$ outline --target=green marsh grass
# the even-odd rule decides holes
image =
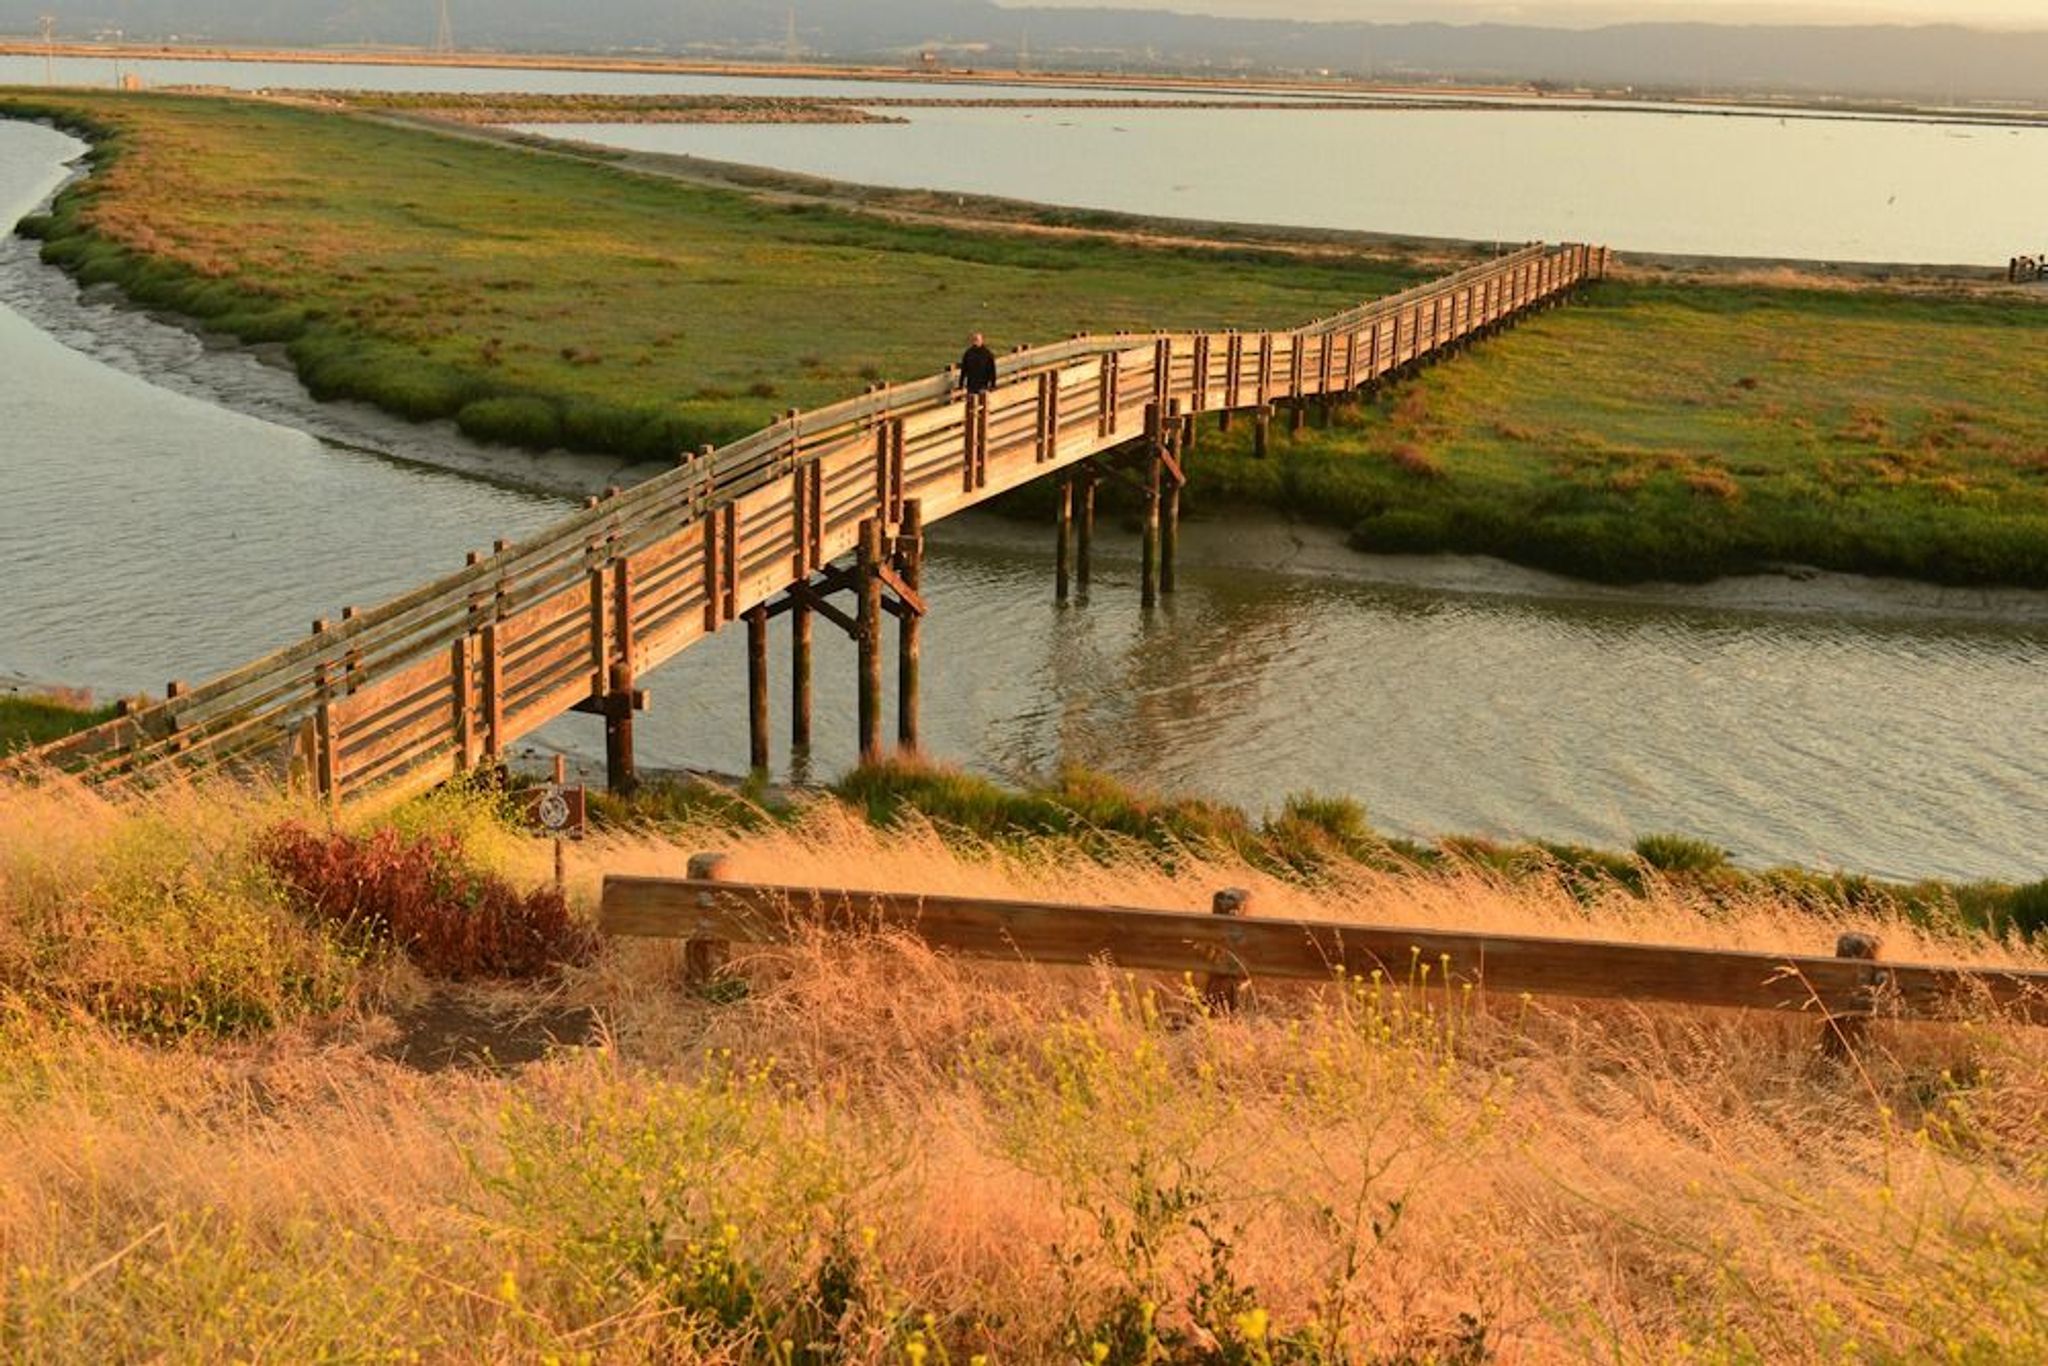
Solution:
[[[826,798],[881,830],[928,827],[967,847],[1039,848],[1049,841],[1088,858],[1122,865],[1143,857],[1169,870],[1189,860],[1227,856],[1274,876],[1311,880],[1334,868],[1367,867],[1393,876],[1459,870],[1519,883],[1568,888],[1586,904],[1655,897],[1676,888],[1712,901],[1743,902],[1761,895],[1785,899],[1823,916],[1864,913],[1909,920],[1930,930],[2032,938],[2048,926],[2042,912],[2047,881],[2026,884],[1928,881],[1905,883],[1786,867],[1750,871],[1733,865],[1727,850],[1692,836],[1652,832],[1623,852],[1554,841],[1505,841],[1454,834],[1427,843],[1376,832],[1363,805],[1349,798],[1296,793],[1276,811],[1253,814],[1211,799],[1161,796],[1077,765],[1064,766],[1047,780],[1008,785],[930,760],[896,758],[855,768],[822,792],[773,792],[754,782],[735,787],[711,778],[649,781],[632,799],[595,796],[592,816],[611,829],[672,830],[712,822],[751,832],[801,825]]]
[[[786,203],[340,114],[242,100],[70,95],[0,99],[0,111],[56,117],[96,138],[96,174],[24,227],[67,270],[252,342],[282,343],[315,395],[366,399],[411,419],[452,418],[477,439],[660,460],[758,428],[788,406],[813,407],[940,368],[975,329],[1006,345],[1092,330],[1288,325],[1414,281],[1416,266],[1382,259],[1050,239],[1006,230],[904,223],[816,203]],[[2034,398],[2048,382],[2048,309],[2024,300],[1768,286],[1612,282],[1340,415],[1334,429],[1276,443],[1276,459],[1251,461],[1245,436],[1209,437],[1191,464],[1190,515],[1265,504],[1345,527],[1367,551],[1483,553],[1587,579],[1692,581],[1789,564],[1964,584],[2048,585],[2048,418]],[[1013,503],[1040,512],[1051,494],[1034,487]]]
[[[115,707],[94,705],[89,697],[73,695],[28,694],[0,696],[0,756],[19,748],[43,745],[111,719],[115,713]]]
[[[89,283],[117,283],[135,298],[253,342],[281,342],[315,395],[364,399],[411,419],[452,418],[479,439],[659,459],[763,427],[788,406],[814,407],[856,395],[874,378],[917,379],[949,365],[975,330],[1004,346],[1057,339],[1075,331],[1291,324],[1412,281],[1414,267],[1371,257],[1310,258],[1248,248],[1153,247],[909,224],[813,204],[788,204],[353,116],[248,100],[83,95],[0,97],[0,113],[54,117],[95,138],[95,174],[24,229],[44,241],[44,255]]]
[[[2048,405],[2048,308],[2027,302],[1739,286],[1607,284],[1588,293],[1581,305],[1544,313],[1355,407],[1340,408],[1332,428],[1274,439],[1272,459],[1254,460],[1243,431],[1201,437],[1185,505],[1191,515],[1220,515],[1245,501],[1278,507],[1349,529],[1359,549],[1398,553],[1475,552],[1587,579],[1696,581],[1790,564],[1959,584],[2048,587]]]

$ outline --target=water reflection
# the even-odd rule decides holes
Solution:
[[[372,603],[460,565],[463,548],[535,528],[561,513],[564,503],[326,446],[305,434],[157,387],[64,347],[4,304],[0,307],[0,675],[88,684],[104,691],[159,689],[173,676],[195,681],[300,637],[316,615],[333,615],[344,602]],[[0,124],[0,220],[10,224],[49,191],[78,143],[44,128]]]
[[[1711,835],[1752,863],[1799,862],[1905,875],[2036,877],[2045,872],[2039,830],[2048,827],[2048,731],[2026,721],[2048,707],[2048,626],[1810,617],[1713,609],[1440,592],[1221,565],[1183,567],[1181,593],[1148,621],[1137,605],[1134,545],[1112,536],[1089,603],[1063,610],[1052,603],[1046,553],[1016,544],[1015,530],[970,519],[941,524],[928,560],[925,732],[930,749],[1000,777],[1039,775],[1070,759],[1166,790],[1207,794],[1259,810],[1307,789],[1360,797],[1383,829],[1412,834],[1471,831],[1624,845],[1643,832],[1672,829]],[[744,642],[729,632],[654,674],[655,709],[639,728],[645,763],[732,769],[744,764]],[[851,648],[820,631],[818,765],[830,773],[851,757]],[[595,724],[572,719],[546,732],[545,741],[594,756],[600,748]],[[779,631],[773,639],[777,755],[784,753],[786,653]]]

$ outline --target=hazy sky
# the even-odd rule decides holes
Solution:
[[[1131,7],[1246,16],[1372,21],[1518,22],[1551,25],[1586,25],[1658,19],[1764,23],[1865,22],[1906,23],[1957,23],[2008,28],[2048,29],[2048,0],[999,0],[1003,4],[1075,7]]]

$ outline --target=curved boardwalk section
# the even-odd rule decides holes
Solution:
[[[195,688],[173,683],[165,700],[1,765],[20,774],[53,767],[106,787],[144,785],[178,773],[228,769],[304,781],[335,802],[420,788],[499,761],[512,743],[570,709],[605,715],[615,781],[630,782],[635,679],[698,640],[744,617],[754,643],[755,764],[765,763],[765,627],[770,613],[795,614],[803,670],[812,613],[845,627],[861,642],[863,751],[879,747],[880,613],[916,620],[921,526],[1025,483],[1131,448],[1149,467],[1146,590],[1159,583],[1157,516],[1163,474],[1170,500],[1179,479],[1177,431],[1197,413],[1249,411],[1263,424],[1273,405],[1357,390],[1559,298],[1607,270],[1605,248],[1538,245],[1292,331],[1089,336],[1005,356],[993,391],[964,396],[947,373],[785,419],[727,447],[686,456],[673,471],[587,506],[530,541],[471,555],[466,568],[383,605],[317,624],[307,639]],[[915,636],[903,659],[904,740],[915,744]],[[853,590],[853,612],[832,605],[831,592]]]

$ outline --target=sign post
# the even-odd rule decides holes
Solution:
[[[554,760],[553,781],[528,793],[525,817],[530,828],[553,837],[555,886],[558,892],[566,891],[565,839],[582,839],[586,825],[586,791],[581,785],[571,786],[566,783],[566,759],[558,754]]]

